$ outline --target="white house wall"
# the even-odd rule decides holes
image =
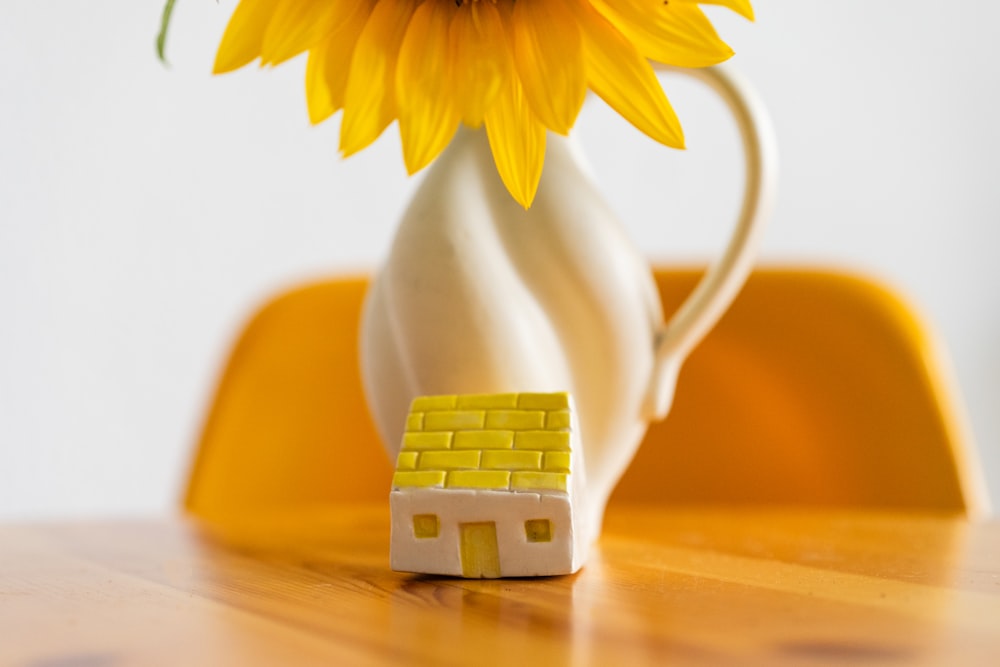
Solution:
[[[587,538],[574,532],[572,509],[567,495],[501,491],[410,488],[393,491],[390,495],[392,520],[391,533],[391,566],[393,570],[462,576],[459,524],[476,522],[495,522],[501,577],[565,574],[576,571],[583,562],[581,548],[586,549]],[[439,519],[439,533],[437,538],[416,538],[413,533],[412,516],[420,514],[436,514]],[[528,543],[523,523],[532,519],[550,519],[552,527],[552,541]]]

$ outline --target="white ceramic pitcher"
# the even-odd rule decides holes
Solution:
[[[361,330],[361,366],[367,400],[391,458],[398,452],[409,403],[418,395],[474,393],[571,391],[579,414],[586,472],[590,536],[598,537],[606,501],[637,450],[650,420],[663,418],[669,409],[680,364],[726,309],[747,277],[763,224],[770,210],[776,170],[776,149],[763,108],[745,84],[723,67],[699,70],[678,70],[709,83],[726,100],[740,127],[747,163],[745,196],[739,221],[725,251],[676,314],[665,324],[651,271],[595,188],[569,139],[549,134],[542,178],[533,206],[526,211],[511,198],[498,176],[484,131],[461,130],[431,168],[402,219],[388,258],[367,295]]]

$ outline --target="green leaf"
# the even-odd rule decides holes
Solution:
[[[156,50],[159,60],[165,65],[169,65],[165,57],[165,47],[168,30],[175,2],[175,0],[166,0],[162,13],[160,30],[157,36],[156,43]]]

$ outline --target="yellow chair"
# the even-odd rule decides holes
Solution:
[[[766,504],[937,510],[977,515],[988,508],[985,491],[938,359],[917,320],[894,295],[869,281],[833,272],[757,270],[723,320],[690,357],[680,374],[675,403],[667,420],[651,427],[634,463],[620,483],[611,503],[631,501],[680,504]],[[391,470],[364,404],[357,363],[358,321],[367,279],[353,278],[317,283],[277,297],[255,316],[238,341],[223,375],[198,448],[184,506],[190,513],[210,519],[281,507],[387,499]],[[658,269],[656,275],[665,312],[673,312],[697,281],[699,271]]]

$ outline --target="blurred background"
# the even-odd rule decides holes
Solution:
[[[0,519],[163,513],[176,508],[205,411],[233,337],[254,308],[277,291],[324,275],[372,270],[386,253],[397,220],[420,177],[406,178],[394,126],[369,150],[344,162],[336,154],[339,116],[316,128],[308,124],[303,93],[304,58],[262,72],[253,67],[222,77],[209,76],[214,51],[236,0],[178,0],[165,68],[153,55],[161,2],[38,3],[31,0],[5,0],[0,5]],[[994,499],[1000,492],[1000,243],[1000,61],[995,52],[1000,3],[984,0],[873,3],[866,0],[757,0],[755,25],[716,7],[707,7],[721,34],[738,52],[732,63],[753,81],[772,112],[781,149],[782,169],[778,205],[764,244],[763,263],[841,267],[873,276],[899,289],[936,330],[950,354]],[[605,192],[639,246],[654,262],[705,263],[721,246],[735,219],[743,178],[737,134],[721,104],[695,83],[669,74],[662,81],[686,129],[688,151],[668,151],[645,138],[595,100],[589,101],[575,130]]]

